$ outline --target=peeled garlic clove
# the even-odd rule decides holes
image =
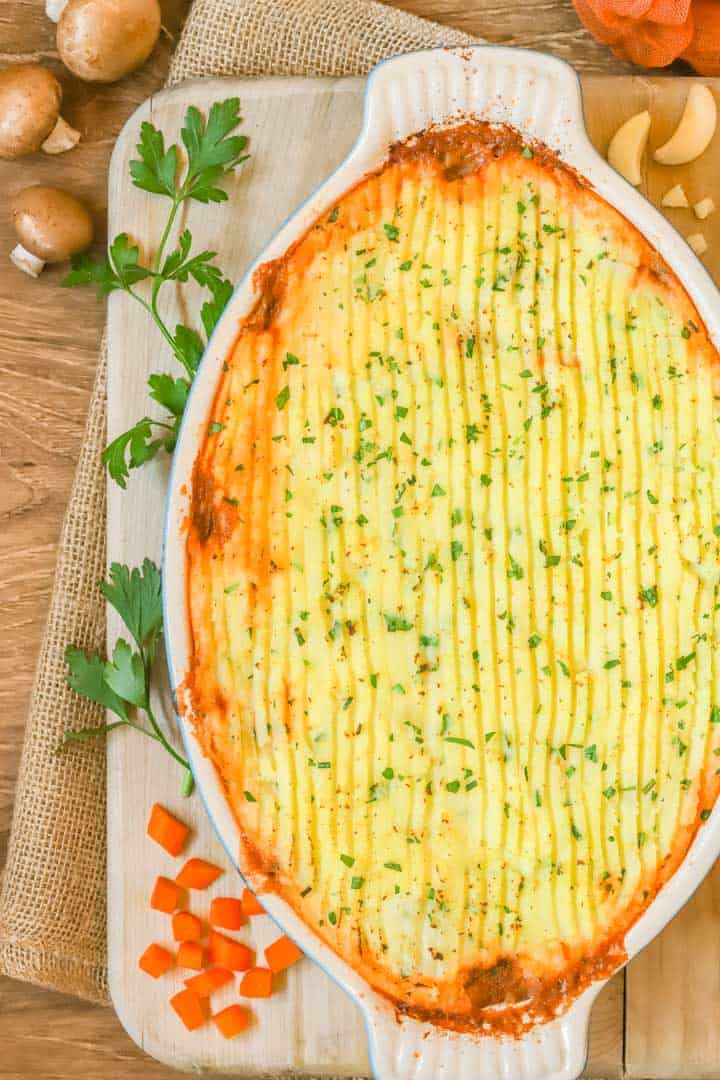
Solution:
[[[681,165],[693,161],[704,152],[714,135],[717,123],[717,109],[714,96],[706,85],[696,84],[691,87],[679,125],[669,140],[654,152],[654,159],[661,164],[670,165]]]
[[[631,184],[638,186],[642,181],[641,165],[651,123],[650,113],[646,109],[630,118],[617,130],[610,143],[607,155],[608,162],[614,168]]]
[[[708,244],[703,234],[699,233],[695,233],[687,237],[687,242],[693,251],[698,256],[702,256],[708,249]]]
[[[687,208],[689,204],[686,194],[681,184],[677,184],[666,192],[662,199],[662,206],[672,208]]]
[[[706,197],[695,204],[693,209],[695,214],[698,219],[703,220],[709,216],[714,211],[715,207],[714,200],[710,197]]]

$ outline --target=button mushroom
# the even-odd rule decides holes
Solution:
[[[159,35],[161,24],[161,14],[158,0],[68,0],[60,14],[57,30],[57,45],[61,60],[77,77],[90,82],[114,82],[143,64],[152,51]]]
[[[10,258],[17,267],[32,276],[37,277],[46,263],[55,263],[66,259],[88,247],[93,240],[93,228],[92,219],[86,206],[74,196],[59,189],[39,185],[26,188],[15,197],[12,209],[13,224],[20,243],[11,252]]]
[[[29,63],[11,66],[0,71],[0,159],[14,159],[40,150],[52,154],[68,150],[77,144],[81,136],[60,117],[62,94],[60,85],[52,72],[38,64]]]

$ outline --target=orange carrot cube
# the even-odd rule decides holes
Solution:
[[[179,886],[173,881],[165,877],[159,876],[156,881],[151,895],[150,904],[151,908],[171,915],[177,908],[181,890]]]
[[[238,930],[244,924],[243,906],[241,900],[233,898],[219,897],[211,901],[209,921],[212,926],[230,930]]]
[[[190,829],[159,804],[155,803],[152,808],[147,828],[147,834],[169,853],[173,855],[178,855],[183,847]]]
[[[205,889],[211,884],[223,873],[222,869],[204,860],[197,858],[191,858],[185,864],[177,876],[176,880],[179,885],[185,888],[199,890]]]
[[[248,970],[243,976],[240,985],[240,993],[246,997],[255,998],[269,998],[272,993],[273,974],[269,969],[261,967],[255,967]]]
[[[277,973],[288,968],[304,955],[291,939],[284,935],[264,949],[267,963],[272,972]]]
[[[177,993],[170,1000],[171,1005],[187,1029],[191,1031],[201,1027],[206,1021],[205,1012],[201,998],[191,990],[186,989]]]
[[[184,968],[188,968],[197,971],[201,971],[203,967],[204,951],[202,945],[195,941],[182,941],[177,953],[177,966]]]
[[[186,942],[191,941],[198,941],[203,937],[203,932],[201,920],[195,915],[189,912],[181,911],[172,916],[172,925],[173,935],[176,941]]]
[[[264,909],[255,895],[249,888],[244,888],[242,895],[242,904],[243,914],[247,917],[265,914]]]
[[[247,946],[211,929],[209,937],[209,951],[211,962],[233,971],[244,971],[251,967],[253,957],[252,952]]]
[[[249,1018],[246,1012],[240,1005],[234,1004],[224,1009],[211,1017],[213,1022],[224,1038],[229,1039],[236,1036],[246,1029],[249,1023]]]
[[[173,963],[173,959],[172,955],[168,950],[157,944],[151,944],[140,957],[138,962],[140,969],[153,978],[158,978],[170,969]]]
[[[185,986],[201,997],[207,997],[214,991],[232,980],[233,976],[229,970],[220,967],[216,967],[205,971],[198,975],[184,980]]]

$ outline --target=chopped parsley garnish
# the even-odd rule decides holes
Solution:
[[[508,578],[517,580],[521,580],[524,576],[524,570],[511,555],[507,555],[510,563],[510,568],[507,573]]]

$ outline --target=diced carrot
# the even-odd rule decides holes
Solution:
[[[181,822],[160,805],[156,803],[152,807],[147,829],[147,834],[169,853],[173,855],[178,855],[183,847],[189,832],[189,828]]]
[[[254,967],[247,971],[243,976],[240,985],[240,993],[246,997],[255,998],[267,998],[271,996],[272,992],[272,973],[269,969],[261,967]]]
[[[179,886],[173,881],[165,877],[160,876],[157,879],[151,896],[150,903],[151,908],[168,914],[172,914],[176,910],[181,890]]]
[[[217,967],[205,971],[198,975],[184,980],[185,986],[201,997],[207,997],[215,990],[224,985],[233,978],[232,973],[226,969]]]
[[[196,993],[189,989],[185,989],[174,995],[170,1000],[171,1005],[187,1029],[191,1031],[200,1027],[207,1021],[202,1000]]]
[[[284,934],[265,949],[265,957],[271,971],[275,973],[285,970],[300,959],[303,955],[302,951]]]
[[[224,1038],[229,1039],[236,1036],[246,1029],[249,1023],[249,1017],[243,1008],[239,1004],[234,1004],[224,1009],[211,1017],[213,1022]]]
[[[160,945],[154,944],[150,944],[139,959],[139,966],[141,970],[154,978],[158,978],[170,969],[173,963],[173,958],[171,953]]]
[[[253,892],[249,888],[244,888],[242,895],[242,904],[243,914],[247,917],[264,914],[264,909]]]
[[[194,941],[183,941],[180,945],[177,955],[177,966],[184,968],[188,968],[197,971],[201,971],[203,967],[204,951],[202,945]]]
[[[189,912],[181,911],[173,915],[172,922],[173,935],[176,941],[186,942],[189,941],[199,941],[203,935],[202,924],[200,919],[195,915]]]
[[[192,858],[186,862],[175,880],[180,886],[190,889],[200,890],[205,889],[211,884],[223,873],[222,869],[204,860],[197,858]]]
[[[243,906],[240,899],[219,897],[211,901],[209,921],[212,926],[230,930],[238,930],[244,923]]]
[[[220,966],[235,971],[244,971],[251,967],[253,958],[251,950],[245,945],[211,929],[209,937],[209,951],[211,961]]]

